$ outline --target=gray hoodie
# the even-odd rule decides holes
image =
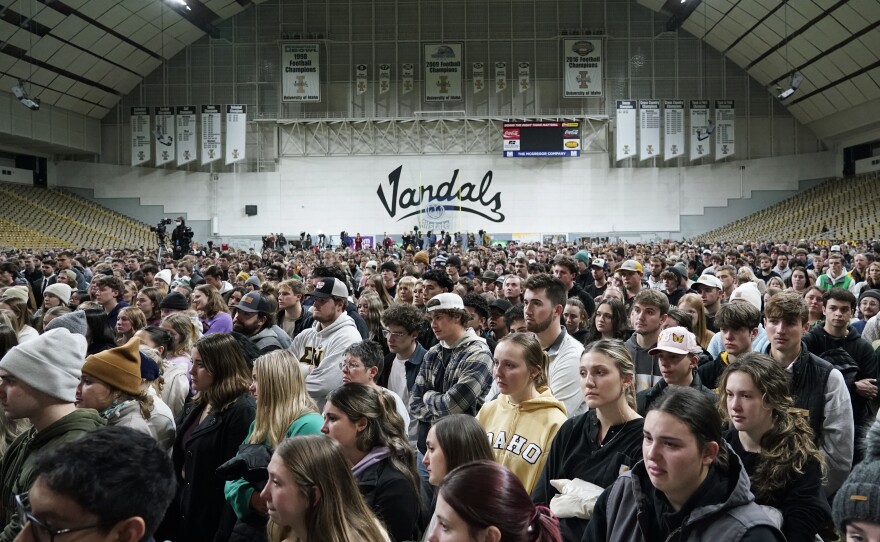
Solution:
[[[298,359],[307,375],[306,379],[307,391],[322,410],[328,393],[342,385],[342,371],[339,366],[342,361],[345,350],[352,344],[363,341],[354,321],[348,314],[343,313],[331,324],[325,327],[317,322],[310,328],[302,331],[294,340],[289,349]]]

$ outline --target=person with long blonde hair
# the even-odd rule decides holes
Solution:
[[[740,458],[751,481],[751,490],[755,495],[757,503],[779,509],[783,519],[781,529],[787,540],[813,540],[823,525],[831,519],[831,511],[822,491],[823,458],[813,440],[813,432],[806,419],[794,411],[789,385],[789,373],[764,354],[750,352],[738,357],[727,366],[719,381],[720,398],[717,406],[723,418],[733,426],[723,437]]]
[[[121,346],[127,343],[135,334],[139,330],[146,327],[146,319],[144,313],[136,307],[128,306],[119,311],[115,328],[117,346]]]
[[[173,313],[162,319],[159,327],[169,332],[172,338],[172,345],[165,351],[165,356],[168,361],[175,364],[185,364],[188,370],[192,369],[192,362],[191,353],[193,346],[197,339],[198,335],[198,330],[190,317],[183,313]]]
[[[414,276],[404,276],[398,280],[395,298],[396,303],[414,304],[414,290],[417,280]]]
[[[692,331],[702,349],[706,350],[715,334],[708,329],[707,322],[706,311],[701,298],[698,294],[690,293],[682,296],[677,307],[690,315],[692,320]]]
[[[317,411],[317,407],[307,392],[303,373],[295,356],[287,350],[276,350],[258,357],[254,362],[250,391],[256,400],[256,417],[243,444],[263,444],[274,450],[285,438],[313,434],[320,434],[324,419]],[[232,532],[246,534],[252,540],[264,539],[267,513],[266,502],[260,495],[261,487],[256,487],[244,479],[225,482],[224,492],[227,503],[231,506],[237,519]]]
[[[274,453],[268,467],[269,481],[260,495],[266,501],[269,518],[267,533],[269,542],[389,542],[389,537],[363,499],[351,471],[351,466],[340,445],[332,438],[322,435],[307,435],[283,440]]]
[[[232,317],[229,313],[229,309],[217,289],[207,284],[203,284],[196,287],[192,296],[192,306],[199,314],[203,335],[218,333],[231,333],[233,325]]]

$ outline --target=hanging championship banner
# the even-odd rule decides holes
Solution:
[[[683,120],[684,104],[684,100],[665,100],[664,105],[664,160],[668,160],[679,157],[684,155],[684,124]]]
[[[401,70],[401,74],[402,94],[407,94],[413,90],[414,86],[414,65],[410,63],[402,64]]]
[[[639,114],[640,136],[639,159],[644,160],[656,157],[660,152],[660,100],[639,100]]]
[[[474,94],[476,94],[483,91],[485,87],[485,68],[483,62],[474,62],[472,65],[472,70],[473,90]]]
[[[731,156],[735,154],[735,104],[734,100],[715,100],[715,107],[716,134],[715,143],[715,157],[717,161]]]
[[[151,140],[152,138],[149,108],[145,107],[130,107],[130,113],[131,135],[131,165],[135,166],[143,164],[151,160]]]
[[[201,108],[201,164],[205,165],[214,161],[221,157],[221,127],[222,121],[220,105],[203,105]]]
[[[239,161],[245,159],[246,151],[246,125],[247,121],[246,112],[247,105],[226,105],[226,130],[225,163],[228,165]]]
[[[564,97],[571,98],[597,97],[603,95],[603,43],[601,39],[564,39],[563,44],[563,63]]]
[[[695,161],[700,159],[709,155],[710,147],[709,137],[711,133],[709,129],[709,104],[708,100],[690,100],[690,160]]]
[[[520,62],[518,67],[519,87],[519,92],[521,93],[525,92],[529,89],[530,85],[530,64],[527,62]]]
[[[320,45],[316,43],[283,43],[281,59],[282,73],[282,102],[321,102],[320,71]]]
[[[177,106],[176,111],[176,161],[178,166],[184,165],[196,159],[197,151],[196,114],[196,110],[195,106]]]
[[[356,75],[356,91],[357,95],[362,95],[366,93],[367,89],[367,64],[359,64],[355,67]]]
[[[156,107],[154,111],[156,118],[156,129],[154,134],[156,142],[156,154],[155,165],[158,166],[174,161],[176,157],[175,152],[175,116],[173,107]]]
[[[424,44],[425,73],[424,78],[425,102],[454,102],[463,100],[462,89],[463,68],[462,43],[444,44]]]
[[[496,93],[500,93],[506,89],[506,79],[507,75],[506,64],[505,62],[495,62],[495,85]]]
[[[617,100],[616,105],[616,115],[617,119],[616,134],[616,159],[618,161],[634,157],[636,153],[637,140],[636,139],[636,126],[637,104],[636,100]]]
[[[379,93],[382,94],[388,93],[390,89],[391,77],[391,64],[384,63],[379,65]]]

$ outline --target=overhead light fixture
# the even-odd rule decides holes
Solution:
[[[25,82],[23,80],[19,80],[17,85],[14,85],[11,89],[14,96],[26,107],[34,111],[40,110],[40,100],[36,98],[30,98],[25,86]]]
[[[174,4],[182,7],[189,11],[191,11],[191,9],[185,0],[167,0],[172,4]]]
[[[794,94],[799,87],[803,81],[803,76],[798,72],[792,72],[788,88],[784,90],[777,96],[779,100],[784,100]],[[783,88],[781,87],[777,87],[777,92]]]

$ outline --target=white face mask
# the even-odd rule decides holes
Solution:
[[[177,221],[174,223],[178,226],[179,226],[183,223],[181,221]]]

